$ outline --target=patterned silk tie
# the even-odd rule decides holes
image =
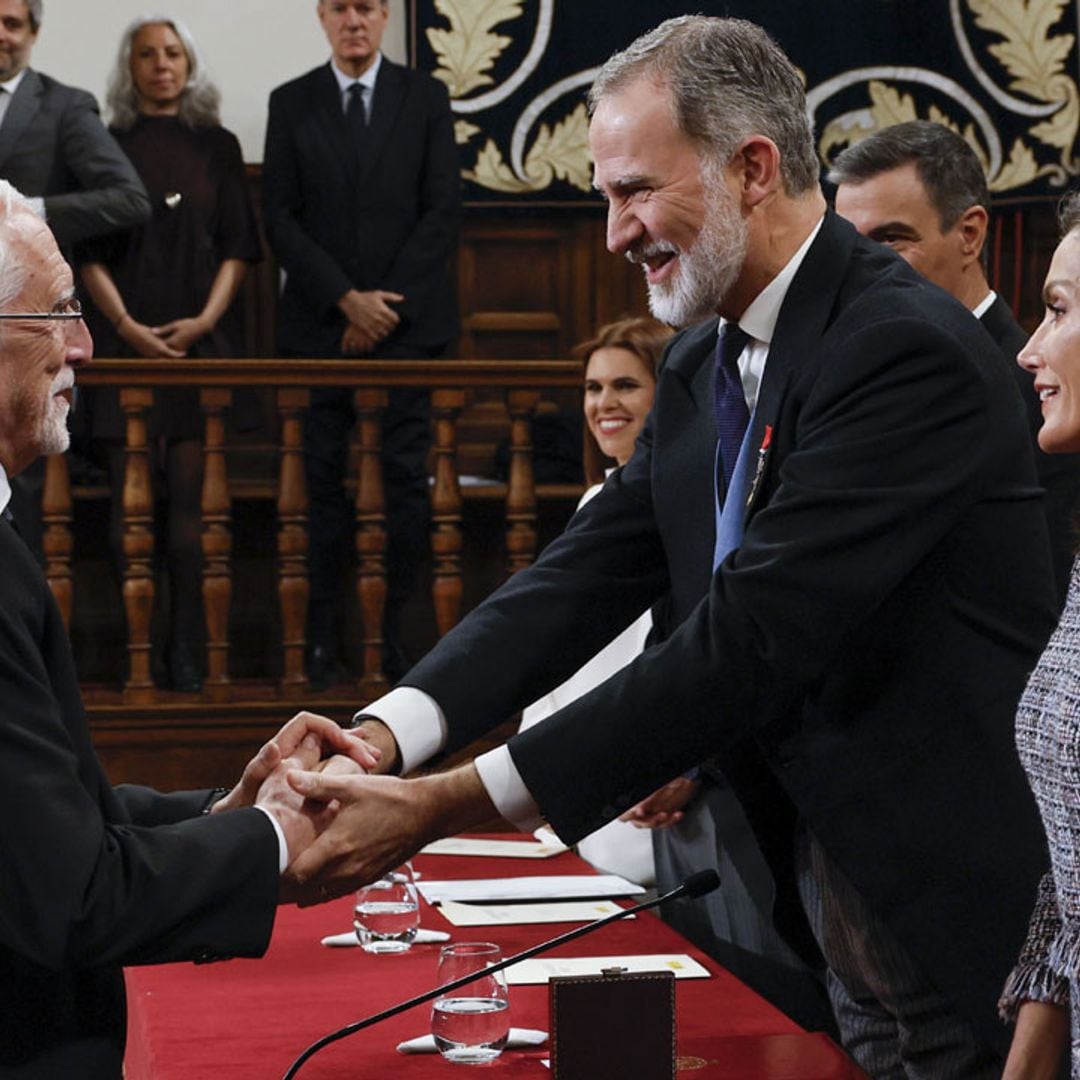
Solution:
[[[749,419],[749,413],[737,364],[738,358],[751,337],[735,323],[728,322],[724,324],[717,343],[714,394],[715,415],[725,494],[729,485]]]

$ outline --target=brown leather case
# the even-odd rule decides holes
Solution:
[[[672,972],[628,973],[578,977],[553,977],[549,982],[551,1073],[558,1080],[674,1080],[676,1072],[675,980]]]

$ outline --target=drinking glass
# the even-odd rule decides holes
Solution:
[[[415,939],[420,921],[418,897],[411,867],[407,862],[356,892],[354,908],[354,928],[361,945],[365,951],[373,953],[396,953],[408,950]]]
[[[507,986],[503,972],[483,976],[434,1000],[432,1015],[432,1031],[437,1049],[450,1062],[468,1064],[484,1064],[492,1061],[500,1055],[506,1044],[509,1032],[509,1006]],[[502,960],[499,947],[493,943],[450,943],[441,948],[438,970],[438,983],[442,985],[468,974],[484,970]]]

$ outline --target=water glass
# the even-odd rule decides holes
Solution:
[[[485,1064],[497,1058],[506,1045],[510,1026],[508,991],[504,975],[501,971],[476,980],[435,999],[432,1014],[432,1030],[437,1050],[450,1062],[466,1064]],[[437,982],[441,985],[469,974],[483,971],[501,960],[500,948],[494,943],[450,943],[441,948]]]
[[[361,945],[365,951],[373,953],[396,953],[408,950],[415,939],[420,922],[419,901],[411,867],[407,862],[356,892],[354,908],[354,928]]]

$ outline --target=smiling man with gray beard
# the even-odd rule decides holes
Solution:
[[[740,244],[708,237],[712,203],[734,206],[747,242],[732,279],[711,279],[713,318],[672,340],[639,448],[531,568],[521,571],[458,625],[388,694],[362,711],[361,730],[385,751],[378,769],[407,771],[435,753],[463,747],[565,678],[665,592],[670,602],[667,636],[595,690],[471,763],[433,776],[328,778],[309,771],[290,778],[303,795],[341,801],[339,817],[288,872],[309,896],[341,894],[397,863],[432,838],[475,826],[497,812],[524,827],[543,817],[570,843],[627,810],[664,782],[706,761],[722,770],[743,804],[775,881],[774,923],[794,952],[826,962],[830,997],[845,1046],[869,1075],[940,1080],[1000,1077],[1009,1036],[995,1014],[998,994],[1019,950],[1047,855],[1041,825],[1013,744],[1013,715],[1024,683],[1056,620],[1049,549],[1026,426],[1011,372],[983,361],[990,339],[967,309],[826,208],[800,74],[761,29],[743,20],[689,16],[668,21],[605,63],[590,93],[595,186],[608,198],[608,249],[640,254],[652,292],[681,316],[700,313],[698,256],[722,264]]]

